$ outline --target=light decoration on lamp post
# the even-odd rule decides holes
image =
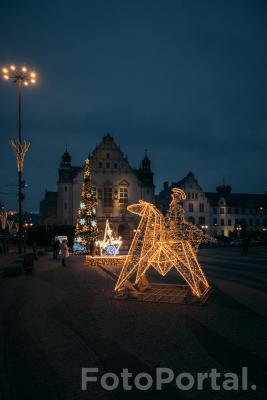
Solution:
[[[9,234],[11,234],[12,230],[12,225],[13,227],[14,221],[13,220],[9,220],[7,221]]]
[[[17,161],[17,166],[18,172],[22,172],[23,170],[24,160],[26,153],[28,150],[30,146],[30,143],[25,141],[21,142],[17,139],[12,139],[14,140],[10,140],[10,144],[15,154]]]
[[[30,145],[30,143],[23,140],[22,142],[22,88],[23,86],[27,87],[35,84],[37,80],[37,76],[36,72],[35,72],[24,65],[20,67],[16,67],[13,63],[12,65],[8,66],[2,68],[2,75],[4,80],[9,81],[18,85],[18,139],[14,139],[10,141],[11,146],[15,154],[17,160],[18,174],[18,181],[19,179],[18,188],[19,217],[18,232],[18,249],[20,254],[22,251],[22,236],[23,232],[22,213],[22,201],[24,197],[22,193],[22,178],[23,164],[26,153]]]
[[[183,209],[178,203],[186,198],[185,192],[178,188],[173,188],[172,199],[166,217],[152,204],[141,200],[136,204],[128,206],[128,210],[133,213],[139,215],[141,219],[137,229],[124,264],[115,287],[115,291],[122,293],[129,283],[129,279],[135,274],[135,284],[137,285],[145,277],[145,273],[152,266],[160,275],[164,276],[174,267],[183,278],[189,286],[194,296],[200,299],[209,291],[210,287],[196,256],[196,251],[202,239],[203,235],[199,229],[196,231],[192,224],[186,222],[183,218]]]
[[[4,208],[2,208],[0,215],[1,223],[1,227],[3,231],[6,229],[7,220],[8,214]]]

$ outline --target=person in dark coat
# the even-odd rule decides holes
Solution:
[[[58,239],[53,239],[52,245],[53,249],[53,258],[56,259],[57,259],[58,253],[59,255],[60,243]]]
[[[248,250],[250,242],[250,238],[247,236],[245,236],[242,241],[243,255],[247,255],[246,256],[248,255]]]

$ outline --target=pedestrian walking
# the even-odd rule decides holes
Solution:
[[[70,257],[69,256],[69,250],[67,245],[67,241],[65,240],[64,239],[61,243],[60,247],[61,249],[61,254],[62,266],[66,266],[65,261],[66,263],[66,258]]]
[[[250,238],[247,236],[245,236],[242,241],[243,253],[243,255],[247,256],[248,254],[248,250],[250,242]]]
[[[59,253],[60,247],[60,243],[58,239],[53,238],[52,241],[53,255],[53,259],[57,259],[57,257]]]

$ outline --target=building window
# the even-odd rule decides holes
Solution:
[[[117,169],[118,165],[117,163],[114,163],[114,169]]]
[[[112,205],[112,188],[110,187],[105,187],[104,190],[104,200],[103,198],[104,205],[108,206]]]
[[[121,187],[119,190],[119,203],[122,204],[128,204],[128,188],[126,187]]]
[[[196,199],[198,199],[198,193],[196,193],[195,196]]]
[[[193,204],[191,203],[189,203],[189,212],[193,212],[195,210],[193,208]]]
[[[107,160],[108,159],[110,158],[110,154],[108,152],[106,155]]]
[[[102,162],[99,162],[98,164],[99,168],[102,168]]]
[[[232,220],[230,219],[228,219],[228,226],[231,226],[232,224]]]
[[[224,219],[221,219],[220,223],[221,221],[221,226],[224,226]]]
[[[217,226],[217,218],[213,218],[213,225],[216,226]]]
[[[67,188],[68,189],[66,185],[65,187],[65,192],[67,192]]]
[[[199,212],[204,212],[204,205],[205,204],[201,203],[199,205]]]
[[[193,216],[189,216],[188,221],[193,224],[195,224],[195,218]]]
[[[191,196],[192,199],[194,199],[194,193],[192,193]]]
[[[235,225],[236,227],[239,223],[239,220],[237,219],[235,219]]]
[[[228,214],[232,214],[232,209],[230,208],[228,208]]]
[[[235,214],[239,214],[239,209],[237,208],[235,208]]]
[[[190,199],[190,193],[187,193],[187,199]]]
[[[199,216],[199,225],[205,225],[205,217],[201,216],[200,218]]]
[[[224,208],[220,208],[219,212],[220,210],[220,214],[224,214]]]
[[[217,214],[217,208],[213,208],[213,214]]]
[[[110,168],[110,163],[108,161],[106,164],[106,168]]]
[[[67,202],[65,202],[64,205],[64,209],[67,209]]]

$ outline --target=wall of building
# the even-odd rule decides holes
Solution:
[[[171,187],[179,187],[183,189],[187,196],[187,198],[183,203],[186,219],[202,228],[205,232],[213,236],[232,236],[230,235],[241,236],[242,230],[251,231],[267,229],[267,194],[241,194],[231,193],[231,186],[225,186],[217,187],[215,192],[204,192],[194,175],[190,172],[185,178],[171,185],[165,184],[164,188],[157,197],[156,202],[158,206],[163,212],[166,210],[171,193]]]
[[[96,194],[96,199],[97,219],[100,232],[100,237],[104,229],[106,219],[109,219],[111,227],[117,235],[123,236],[125,244],[129,245],[139,218],[127,211],[127,206],[137,202],[142,199],[153,203],[155,198],[154,191],[153,174],[150,170],[150,162],[146,155],[145,164],[145,168],[140,170],[133,170],[129,164],[127,159],[110,135],[106,135],[90,156],[90,161],[92,180],[92,185]],[[59,172],[57,214],[57,225],[75,225],[80,201],[83,182],[83,169],[74,170],[68,160],[70,156],[65,154],[66,162],[63,158]]]

